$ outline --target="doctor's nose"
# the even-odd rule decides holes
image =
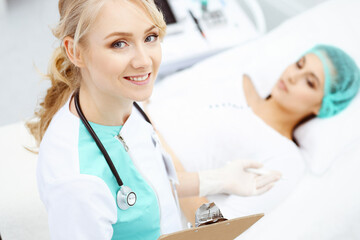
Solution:
[[[150,67],[152,63],[152,61],[149,53],[148,53],[144,47],[138,47],[135,52],[132,61],[132,66],[137,69],[140,68],[144,68],[146,69]]]

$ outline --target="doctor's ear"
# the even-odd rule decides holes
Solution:
[[[63,43],[64,48],[65,46],[66,53],[71,62],[76,66],[80,68],[85,66],[81,52],[80,46],[78,44],[75,49],[74,46],[74,40],[72,37],[68,36],[64,38]]]

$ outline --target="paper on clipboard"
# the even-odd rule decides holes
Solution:
[[[182,239],[190,240],[194,239],[195,240],[232,240],[234,239],[245,231],[261,218],[265,215],[263,214],[256,214],[254,215],[246,216],[208,225],[184,230],[169,234],[162,235],[158,240],[184,240]]]

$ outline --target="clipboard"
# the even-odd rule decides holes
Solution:
[[[232,240],[234,239],[245,231],[261,218],[265,215],[263,214],[254,214],[256,215],[251,215],[224,221],[212,224],[194,228],[184,230],[173,233],[161,235],[157,240],[181,240],[186,239],[193,240],[191,239],[198,240],[220,240],[218,239],[227,240]]]

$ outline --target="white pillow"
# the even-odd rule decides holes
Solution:
[[[312,173],[319,175],[323,174],[331,167],[334,160],[337,159],[342,159],[341,156],[347,149],[351,148],[360,141],[360,96],[358,95],[349,106],[347,109],[335,116],[327,119],[321,119],[317,118],[299,127],[295,132],[295,136],[298,140],[305,158]]]

